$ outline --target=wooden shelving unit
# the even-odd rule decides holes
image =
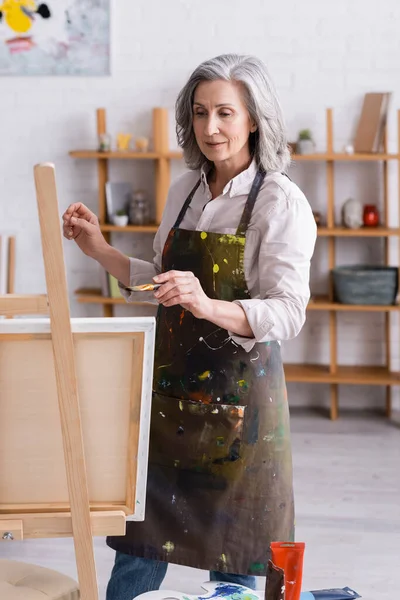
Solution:
[[[75,150],[68,152],[73,159],[93,160],[97,161],[98,181],[98,216],[101,230],[106,240],[110,242],[112,233],[118,232],[129,233],[155,233],[161,220],[170,184],[170,161],[182,159],[182,153],[169,150],[168,138],[168,111],[164,108],[154,108],[152,114],[153,136],[153,151],[148,152],[126,151],[117,151],[101,152],[97,150]],[[106,221],[106,200],[105,185],[108,180],[108,164],[110,160],[152,160],[155,164],[155,209],[156,223],[143,226],[129,225],[125,227],[114,226]],[[124,304],[125,300],[121,298],[109,298],[102,296],[100,290],[81,290],[75,292],[79,303],[87,303],[102,304],[104,317],[113,317],[113,307],[118,304]],[[106,111],[103,107],[96,110],[97,122],[97,132],[98,136],[107,132],[106,121]],[[137,300],[134,304],[141,305],[146,304]]]
[[[391,392],[393,385],[400,385],[400,372],[391,372],[391,340],[390,315],[400,311],[400,306],[346,305],[335,302],[334,298],[332,277],[329,275],[328,295],[323,297],[312,297],[307,309],[311,311],[327,311],[329,316],[330,360],[329,365],[295,364],[285,364],[286,381],[329,384],[331,400],[330,405],[330,416],[332,420],[338,418],[338,385],[386,385],[386,414],[390,418],[392,410]],[[333,149],[333,110],[328,108],[326,116],[327,138],[327,152],[309,155],[292,155],[293,162],[320,161],[325,162],[327,179],[327,222],[325,227],[318,227],[318,236],[327,238],[328,250],[328,268],[330,274],[335,265],[335,251],[339,238],[346,237],[362,238],[377,237],[384,239],[384,264],[389,264],[389,238],[397,237],[398,247],[399,282],[400,280],[400,222],[397,227],[389,227],[388,167],[388,162],[396,159],[399,176],[399,190],[400,188],[400,153],[387,153],[387,133],[385,131],[384,152],[376,154],[353,154],[335,153]],[[362,162],[366,161],[382,163],[383,197],[382,225],[374,228],[349,229],[335,224],[335,204],[334,171],[336,162]],[[344,311],[359,312],[383,312],[385,319],[384,333],[385,343],[385,366],[341,366],[338,362],[338,345],[337,314]],[[397,114],[398,134],[398,149],[400,152],[400,110]],[[400,192],[398,199],[400,216]]]
[[[391,342],[390,315],[400,311],[400,306],[346,305],[334,302],[332,277],[329,277],[328,295],[312,297],[308,307],[309,311],[326,311],[329,316],[330,360],[328,365],[296,364],[285,364],[286,381],[293,382],[322,383],[330,385],[330,417],[335,420],[338,416],[338,388],[339,384],[354,385],[382,385],[386,387],[386,413],[389,418],[392,410],[391,391],[393,385],[400,385],[400,372],[392,372],[390,349]],[[328,246],[328,268],[330,273],[335,264],[335,252],[338,239],[343,237],[366,238],[382,238],[384,242],[384,263],[389,264],[389,240],[395,236],[398,240],[399,258],[398,262],[400,266],[400,223],[395,227],[390,227],[388,221],[388,165],[389,161],[397,161],[400,188],[400,153],[387,153],[387,144],[385,135],[385,151],[378,154],[353,154],[335,153],[333,149],[333,109],[327,109],[327,152],[308,155],[292,155],[293,162],[322,162],[326,163],[327,185],[327,221],[326,226],[318,228],[318,236],[326,238]],[[183,158],[181,153],[168,151],[168,119],[167,110],[156,107],[153,111],[153,127],[154,151],[145,153],[127,151],[102,153],[94,150],[76,150],[70,152],[70,156],[76,159],[91,159],[97,161],[99,206],[98,214],[102,233],[109,242],[112,232],[136,233],[140,232],[155,233],[161,218],[170,182],[170,161]],[[120,227],[106,223],[105,184],[108,178],[108,160],[155,160],[156,204],[156,223],[141,227],[134,226]],[[347,229],[335,223],[335,209],[334,170],[336,162],[378,162],[382,163],[383,197],[382,226],[374,228]],[[354,312],[382,312],[385,318],[384,334],[386,351],[384,365],[376,366],[342,366],[338,364],[337,313],[345,311]],[[82,289],[76,291],[78,302],[99,304],[103,306],[104,316],[112,316],[114,305],[125,304],[124,298],[106,298],[101,295],[101,290]],[[97,109],[97,128],[99,134],[106,132],[106,115],[104,109]],[[397,114],[398,128],[398,148],[400,152],[400,110]],[[399,194],[399,215],[400,213],[400,192]]]

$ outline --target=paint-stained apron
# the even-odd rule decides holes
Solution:
[[[166,308],[160,305],[157,320],[148,481],[145,522],[128,522],[126,536],[108,538],[109,546],[124,553],[204,569],[240,574],[265,575],[270,541],[294,541],[294,511],[292,481],[292,466],[287,396],[279,342],[257,343],[249,353],[232,341],[227,331],[206,320],[198,319],[180,306]],[[200,182],[195,187],[187,199],[165,244],[162,261],[162,271],[177,270],[194,272],[208,297],[228,301],[249,298],[243,264],[246,231],[264,174],[258,172],[252,185],[236,235],[178,229]]]

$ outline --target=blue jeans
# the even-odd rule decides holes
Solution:
[[[107,589],[106,600],[130,600],[146,592],[159,589],[165,577],[169,563],[136,557],[117,552],[114,565]],[[254,590],[256,589],[256,580],[253,576],[229,574],[212,571],[210,573],[210,580],[224,582],[240,584]]]

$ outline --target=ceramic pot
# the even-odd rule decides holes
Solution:
[[[128,223],[128,215],[114,215],[113,217],[113,221],[114,225],[122,227],[126,226]]]
[[[297,143],[297,152],[302,155],[313,154],[314,152],[314,142],[311,140],[299,140]]]
[[[342,221],[344,226],[349,228],[354,229],[360,228],[363,224],[363,209],[362,205],[357,199],[349,198],[344,204],[342,208]]]

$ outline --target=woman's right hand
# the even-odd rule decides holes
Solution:
[[[67,209],[63,215],[63,236],[69,240],[74,240],[80,249],[89,257],[95,258],[107,243],[104,238],[100,229],[99,222],[97,216],[82,203],[73,203]]]

